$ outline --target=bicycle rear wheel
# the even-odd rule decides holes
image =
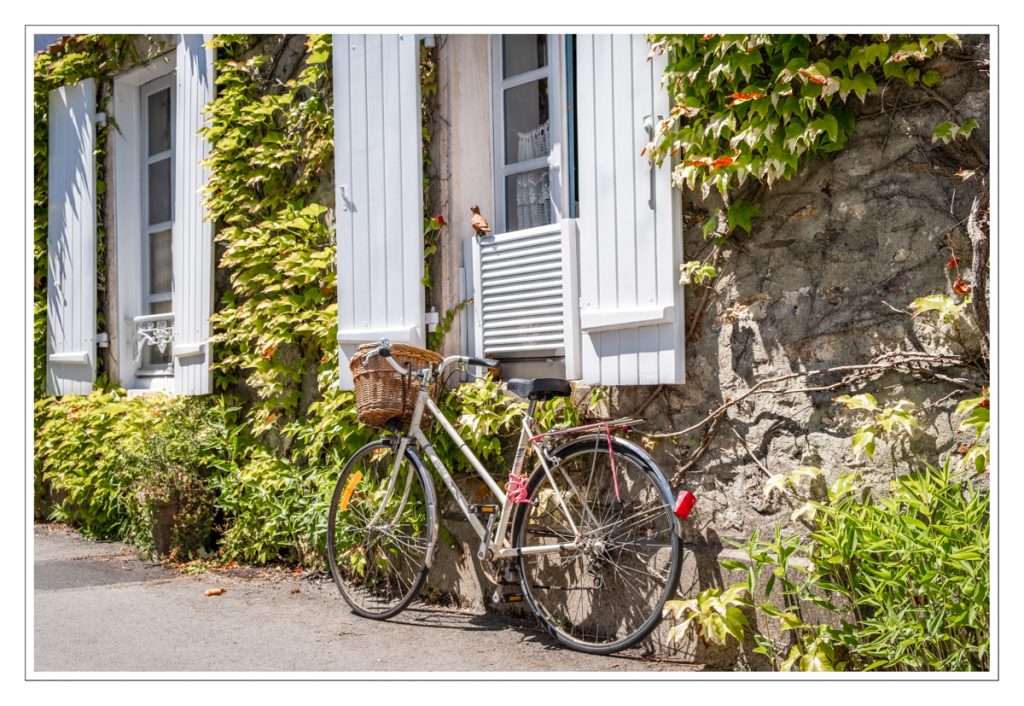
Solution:
[[[422,464],[412,450],[408,448],[396,468],[396,444],[382,439],[362,447],[346,465],[339,478],[333,495],[328,518],[327,554],[331,574],[343,597],[357,614],[378,620],[392,617],[410,604],[425,581],[437,534],[437,514],[434,488]]]
[[[523,505],[517,516],[514,534],[517,546],[524,549],[577,541],[577,548],[558,552],[521,554],[519,561],[522,588],[531,608],[553,636],[564,645],[587,653],[610,654],[634,645],[648,635],[660,619],[664,603],[674,593],[679,578],[682,550],[677,518],[673,515],[669,487],[659,469],[644,452],[620,440],[613,440],[611,456],[605,436],[580,439],[557,452],[557,461],[552,468],[554,488],[542,467],[534,471],[528,485],[531,503]],[[555,497],[560,493],[568,514]]]

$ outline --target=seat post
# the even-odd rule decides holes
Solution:
[[[529,400],[528,407],[526,411],[526,419],[532,420],[535,409],[537,402],[536,400]]]

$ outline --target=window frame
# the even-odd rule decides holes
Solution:
[[[149,251],[146,219],[148,207],[143,199],[148,199],[148,186],[144,173],[149,162],[143,142],[148,132],[142,87],[160,79],[170,82],[172,97],[171,218],[172,244],[175,239],[174,215],[177,210],[177,160],[174,154],[178,116],[176,62],[176,48],[146,64],[114,77],[112,109],[118,130],[112,131],[111,210],[113,214],[113,236],[116,256],[109,277],[116,292],[116,316],[111,317],[111,344],[117,352],[117,378],[127,389],[172,392],[174,388],[173,341],[170,345],[170,362],[165,365],[147,367],[148,352],[144,349],[139,361],[135,361],[134,342],[137,319],[150,316],[148,286]],[[173,311],[162,318],[173,323]],[[172,262],[172,293],[174,275]]]
[[[170,230],[172,253],[174,238],[174,217],[176,209],[176,187],[175,166],[177,114],[176,75],[173,71],[147,82],[139,87],[140,116],[138,133],[139,139],[140,215],[139,227],[141,256],[139,263],[141,274],[140,304],[143,315],[152,315],[152,305],[166,302],[173,315],[173,256],[170,288],[166,292],[151,293],[152,276],[151,265],[151,240],[154,233]],[[149,165],[162,160],[170,160],[170,220],[149,224]],[[148,155],[149,121],[149,97],[165,89],[169,91],[170,122],[169,126],[170,144],[168,149],[154,155]],[[143,376],[173,376],[173,357],[168,343],[166,362],[152,363],[153,347],[149,344],[143,348],[137,374]]]
[[[494,206],[495,211],[492,226],[494,233],[508,233],[506,198],[506,177],[548,167],[549,192],[552,208],[552,224],[556,224],[565,217],[563,205],[567,202],[563,165],[566,161],[564,140],[566,115],[565,102],[562,97],[564,92],[562,63],[564,54],[564,35],[547,34],[547,66],[503,78],[504,61],[502,41],[504,34],[491,35],[490,48],[492,122],[492,171]],[[504,94],[506,90],[541,79],[548,79],[550,150],[548,156],[510,164],[506,163],[505,136]]]

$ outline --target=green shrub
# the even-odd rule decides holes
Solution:
[[[123,537],[128,529],[130,496],[129,479],[122,471],[118,450],[118,441],[124,432],[125,417],[131,414],[134,405],[115,392],[95,392],[87,396],[67,395],[61,398],[45,397],[36,402],[34,410],[35,434],[34,443],[37,498],[43,505],[37,511],[52,520],[73,524],[85,535],[92,538],[110,539]]]
[[[817,528],[812,534],[811,559],[819,588],[836,593],[852,607],[852,614],[832,636],[848,651],[851,669],[872,669],[938,671],[987,670],[989,663],[989,494],[952,475],[949,462],[942,469],[927,467],[920,472],[895,479],[890,497],[858,499],[848,495],[834,503],[818,505]]]
[[[750,563],[723,561],[724,568],[748,570],[747,583],[735,584],[725,592],[754,607],[768,620],[778,620],[777,632],[787,638],[782,645],[761,633],[753,634],[759,648],[782,671],[884,670],[901,671],[973,671],[989,669],[989,494],[951,472],[951,460],[941,468],[925,466],[921,471],[892,480],[889,494],[874,498],[869,491],[858,492],[853,477],[843,476],[829,489],[827,502],[808,502],[813,524],[810,536],[784,536],[777,525],[771,540],[763,540],[756,531],[745,546]],[[698,610],[709,599],[707,590],[695,601],[670,603],[665,612],[681,622],[670,633],[677,642],[691,625],[701,635],[715,634],[718,613]],[[813,604],[833,617],[821,623],[805,621],[805,608]],[[742,624],[734,620],[729,634],[742,642]],[[756,590],[762,576],[768,576],[761,594]],[[760,594],[764,603],[753,602]]]
[[[182,560],[194,557],[210,535],[215,506],[209,479],[224,445],[215,421],[225,413],[208,398],[173,397],[157,394],[127,399],[122,390],[42,399],[35,404],[35,453],[37,513],[76,526],[86,537],[129,540],[144,556],[155,552],[153,527],[161,522],[169,525],[158,549]]]
[[[126,416],[118,442],[121,471],[127,478],[131,492],[128,505],[130,520],[125,537],[145,555],[167,555],[181,561],[195,559],[209,540],[216,511],[210,477],[213,471],[212,461],[219,453],[219,439],[215,429],[214,416],[217,411],[206,398],[151,395],[133,401],[134,414]]]
[[[307,503],[312,502],[308,474],[288,459],[279,458],[262,446],[254,445],[247,449],[245,457],[227,472],[217,475],[218,504],[225,512],[225,526],[220,546],[223,558],[259,563],[277,560],[303,561],[318,541],[310,533],[302,520]]]

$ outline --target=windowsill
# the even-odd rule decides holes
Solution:
[[[139,370],[134,374],[138,377],[155,378],[173,378],[173,372],[165,370]]]

